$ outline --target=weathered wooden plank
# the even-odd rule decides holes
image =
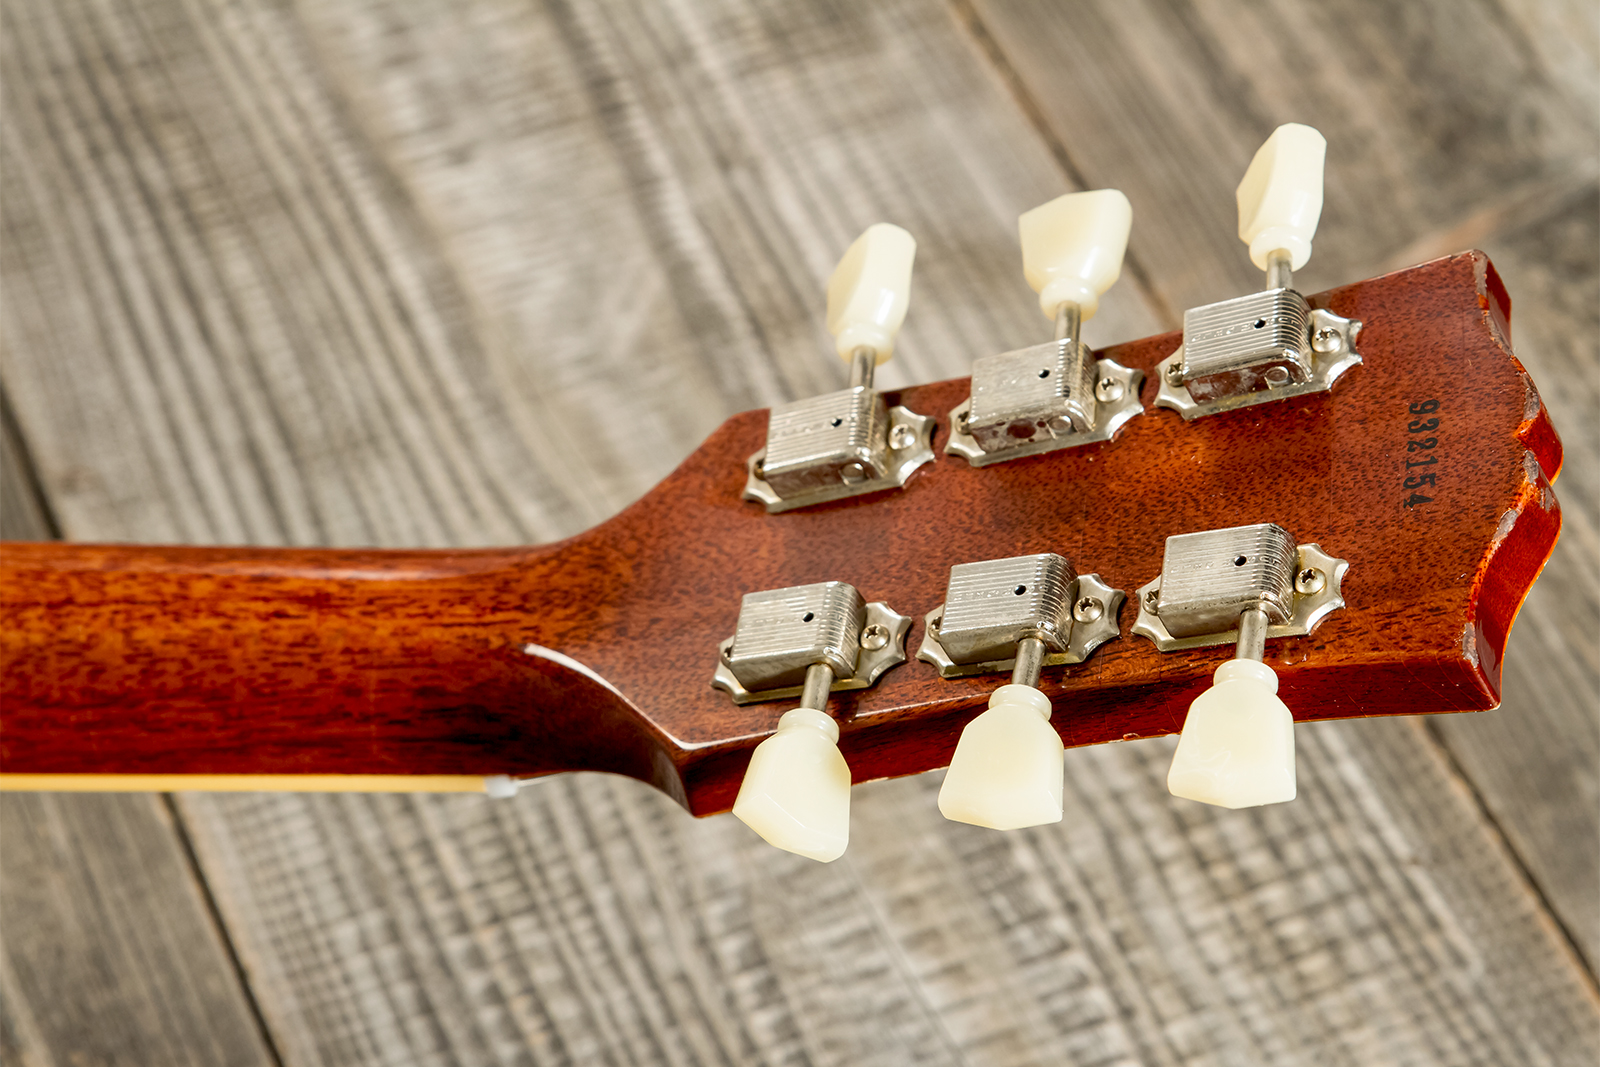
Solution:
[[[515,801],[229,797],[208,810],[201,831],[213,853],[255,871],[226,904],[278,940],[257,976],[267,1000],[295,1005],[285,1028],[295,1062],[389,1061],[441,1050],[471,1060],[523,1045],[551,1061],[738,1062],[752,1055],[833,1063],[1035,1062],[1045,1050],[1083,1062],[1577,1063],[1596,1048],[1589,992],[1531,963],[1552,935],[1497,838],[1416,723],[1327,724],[1301,731],[1307,786],[1296,806],[1244,814],[1174,806],[1159,788],[1171,745],[1122,746],[1073,754],[1068,819],[1061,827],[1003,835],[947,825],[934,812],[937,775],[861,789],[851,853],[829,868],[772,853],[731,820],[684,821],[668,803],[623,783],[576,777],[540,782]],[[306,929],[346,929],[345,993],[313,1000],[292,994],[331,978]],[[332,892],[303,871],[307,860],[342,888]],[[300,895],[259,889],[282,881],[305,887]]]
[[[0,390],[0,540],[43,540],[52,537],[52,523],[42,489],[34,474],[7,395]],[[33,922],[33,917],[25,913],[19,916],[4,894],[4,868],[12,859],[5,855],[4,825],[10,810],[0,801],[0,1061],[42,1067],[52,1062],[49,1046],[32,1019],[29,994],[20,989],[10,967],[4,939],[5,924],[12,921]],[[27,875],[37,877],[37,873],[23,868]]]
[[[184,853],[163,799],[158,796],[59,796],[8,794],[0,797],[0,924],[0,991],[17,1062],[76,1064],[272,1064],[276,1062]]]
[[[47,540],[59,537],[54,518],[50,513],[43,489],[36,477],[7,395],[0,391],[0,540]]]
[[[716,130],[752,144],[708,145],[653,125],[588,87],[554,15],[405,9],[418,23],[388,31],[383,10],[344,28],[334,16],[280,43],[282,14],[247,7],[187,22],[176,4],[101,24],[45,13],[13,19],[14,77],[46,86],[14,107],[17,139],[48,147],[47,163],[73,175],[61,185],[19,163],[14,196],[54,223],[35,239],[18,234],[16,258],[53,254],[84,271],[85,294],[15,301],[10,333],[82,352],[96,399],[81,421],[33,419],[27,430],[55,472],[106,481],[58,502],[66,526],[131,521],[161,540],[373,540],[436,544],[551,538],[601,519],[589,487],[626,500],[654,482],[727,414],[836,381],[816,312],[831,259],[861,227],[888,213],[924,234],[923,292],[985,283],[1000,299],[945,308],[925,299],[886,381],[953,376],[974,352],[1041,334],[1009,240],[1017,211],[1064,188],[1021,124],[1002,111],[977,124],[977,172],[934,125],[918,125],[915,143],[882,147],[863,129],[825,157],[839,176],[879,154],[930,187],[925,202],[893,203],[885,190],[845,203],[828,173],[794,189],[802,147],[763,128]],[[348,89],[357,113],[382,104],[396,110],[396,128],[371,147],[350,142],[333,89]],[[1138,293],[1124,287],[1097,322],[1106,339],[1150,332]],[[140,477],[119,468],[139,456],[159,460],[158,490],[120,516],[111,503]],[[930,363],[918,333],[951,318],[966,346]],[[699,212],[757,213],[750,227],[720,249]],[[342,43],[375,72],[319,67],[314,49]],[[116,417],[129,397],[166,409],[148,428]],[[967,65],[967,80],[944,87],[949,109],[965,109],[983,74]],[[758,160],[773,145],[790,147],[746,173],[725,170],[720,150]],[[456,44],[478,56],[481,67],[427,61]],[[803,233],[782,215],[821,212],[827,232]],[[183,494],[238,501],[234,514],[181,502]],[[976,207],[951,220],[940,209],[951,194]],[[91,421],[113,437],[109,454],[82,432]],[[394,64],[419,78],[381,94]],[[984,247],[988,262],[940,253],[949,247]],[[804,99],[782,97],[797,114],[764,116],[798,126]],[[426,116],[449,100],[450,135]],[[182,294],[181,314],[160,306],[157,293]],[[81,299],[62,323],[39,317]],[[149,116],[181,99],[171,122]],[[51,60],[74,77],[50,83]],[[658,247],[681,232],[688,247]]]
[[[461,4],[447,20],[410,7],[320,6],[311,11],[36,8],[7,19],[8,149],[17,160],[0,252],[9,301],[3,372],[70,536],[461,544],[569,531],[621,506],[729,409],[818,388],[832,379],[817,322],[820,285],[844,241],[885,210],[924,239],[902,374],[911,379],[959,373],[972,353],[1040,337],[1043,326],[1016,274],[1012,217],[1066,184],[959,23],[937,8],[731,10],[701,5],[526,10]],[[1157,741],[1074,754],[1064,824],[1008,836],[947,824],[934,813],[935,776],[859,789],[851,855],[827,868],[772,852],[728,818],[697,822],[633,784],[577,775],[536,784],[517,799],[218,796],[183,801],[203,863],[285,1062],[1034,1062],[1067,1054],[1080,1062],[1577,1063],[1597,1052],[1595,992],[1466,788],[1419,726],[1359,724],[1303,730],[1303,800],[1285,808],[1232,814],[1176,803],[1160,787],[1168,746]],[[1126,283],[1097,325],[1111,337],[1149,332],[1155,313]]]
[[[1600,957],[1600,694],[1594,633],[1600,632],[1600,542],[1594,517],[1600,504],[1600,457],[1590,430],[1600,406],[1596,390],[1595,164],[1600,155],[1594,111],[1595,11],[1592,5],[1411,4],[1402,9],[1360,3],[1201,4],[1181,9],[1155,4],[1082,5],[1067,19],[1053,5],[975,3],[973,31],[996,51],[1051,140],[1089,184],[1123,187],[1136,207],[1132,252],[1160,299],[1178,310],[1260,284],[1235,234],[1233,189],[1259,140],[1279,121],[1304,121],[1322,129],[1329,142],[1326,207],[1311,263],[1296,279],[1309,290],[1481,245],[1490,249],[1513,295],[1515,342],[1567,438],[1568,458],[1558,491],[1565,518],[1564,542],[1524,608],[1516,642],[1507,656],[1505,706],[1497,714],[1436,725],[1593,967]]]

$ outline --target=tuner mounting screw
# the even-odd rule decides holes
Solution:
[[[753,472],[757,478],[764,477],[765,469],[764,459],[759,459],[754,462]]]
[[[1115,378],[1103,377],[1097,382],[1095,391],[1096,399],[1102,403],[1111,403],[1121,399],[1125,391],[1123,384]]]
[[[890,636],[887,628],[879,624],[871,624],[862,631],[860,642],[862,647],[870,651],[878,651],[886,646]]]
[[[1074,619],[1079,622],[1091,622],[1100,618],[1104,612],[1104,604],[1098,597],[1086,596],[1077,600],[1073,609]]]
[[[1159,591],[1159,587],[1151,589],[1145,593],[1144,600],[1144,604],[1145,610],[1151,614],[1158,614]]]
[[[1183,383],[1184,367],[1182,360],[1177,360],[1172,363],[1166,368],[1165,377],[1169,384],[1177,387]]]
[[[1322,571],[1315,568],[1306,568],[1298,572],[1295,581],[1295,590],[1302,595],[1310,595],[1321,591],[1324,587],[1326,580]]]
[[[1315,331],[1312,342],[1313,350],[1324,354],[1336,351],[1340,346],[1340,332],[1332,327],[1324,327]]]
[[[890,433],[889,440],[889,445],[892,450],[903,451],[912,447],[916,442],[916,436],[912,427],[905,424],[899,424],[894,427]]]

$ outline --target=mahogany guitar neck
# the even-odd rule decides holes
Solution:
[[[538,774],[582,768],[646,773],[650,762],[633,716],[607,723],[608,683],[546,646],[567,627],[595,625],[586,611],[603,576],[580,563],[578,547],[469,551],[371,551],[9,543],[0,557],[6,619],[5,770],[20,773],[149,776],[204,775],[206,788],[274,785],[263,776],[295,776],[294,784],[330,788],[481,789],[486,773]],[[216,776],[252,776],[233,784]]]

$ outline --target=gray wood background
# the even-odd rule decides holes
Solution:
[[[1565,437],[1564,538],[1513,633],[1503,708],[1484,715],[1317,724],[1299,730],[1302,797],[1292,805],[1232,813],[1171,800],[1162,786],[1170,739],[1070,752],[1064,823],[1005,835],[944,822],[933,805],[939,774],[858,787],[850,854],[828,867],[769,850],[731,817],[695,821],[641,784],[598,776],[550,778],[508,802],[468,796],[5,796],[0,808],[0,1054],[10,1064],[1081,1064],[1594,1064],[1600,1057],[1600,692],[1597,192],[1600,17],[1593,3],[1491,0],[1017,3],[921,0],[240,3],[8,0],[0,10],[4,534],[15,537],[325,545],[471,545],[552,540],[602,520],[645,491],[730,413],[831,387],[839,373],[821,330],[822,284],[849,239],[879,218],[904,224],[921,242],[912,308],[890,385],[964,374],[972,358],[1043,336],[1014,242],[1017,213],[1072,188],[1121,187],[1136,210],[1127,270],[1089,330],[1098,344],[1174,327],[1184,307],[1238,293],[1258,280],[1233,232],[1233,188],[1256,145],[1279,121],[1309,121],[1330,140],[1326,209],[1314,259],[1296,280],[1312,291],[1474,245],[1490,251],[1516,300],[1515,340]]]

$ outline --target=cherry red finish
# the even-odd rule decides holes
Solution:
[[[774,516],[740,498],[747,456],[763,444],[765,411],[733,417],[648,496],[605,524],[558,545],[488,551],[393,551],[6,544],[0,554],[4,690],[0,770],[13,773],[536,774],[575,769],[609,770],[652,782],[701,815],[730,807],[747,758],[793,701],[738,707],[709,685],[719,641],[731,634],[743,592],[837,578],[919,620],[909,636],[913,654],[953,563],[1053,550],[1127,591],[1157,576],[1167,535],[1270,520],[1352,563],[1343,588],[1348,604],[1308,637],[1270,641],[1266,653],[1299,720],[1486,709],[1498,703],[1500,663],[1512,617],[1554,545],[1561,521],[1551,486],[1562,452],[1536,391],[1507,345],[1509,301],[1487,258],[1472,252],[1321,294],[1311,302],[1364,322],[1358,344],[1366,359],[1330,392],[1192,421],[1152,407],[1111,442],[979,469],[942,452],[902,490]],[[1069,747],[1174,732],[1228,648],[1162,654],[1130,632],[1133,605],[1122,610],[1123,634],[1075,669],[1048,668],[1041,683]],[[843,750],[858,782],[946,765],[960,731],[1003,677],[945,680],[914,658],[866,690],[834,697]],[[889,395],[942,423],[969,388],[964,378]],[[1101,353],[1147,372],[1180,343],[1169,333]],[[1425,473],[1435,484],[1404,488]]]

